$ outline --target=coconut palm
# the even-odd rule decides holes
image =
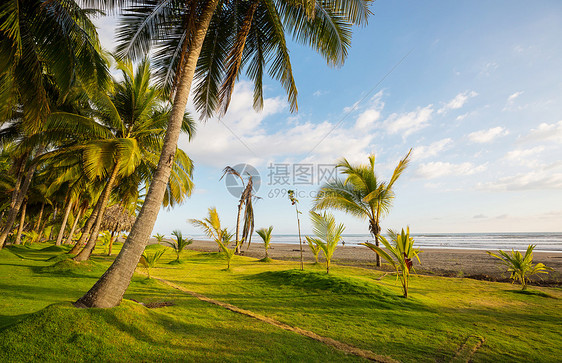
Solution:
[[[272,2],[265,0],[248,1],[210,0],[191,2],[176,0],[157,2],[147,0],[125,13],[125,19],[117,34],[120,40],[119,53],[137,58],[148,53],[152,45],[158,45],[155,54],[162,82],[170,91],[173,107],[168,125],[167,134],[153,182],[148,190],[143,207],[129,237],[128,248],[124,248],[109,269],[92,288],[77,303],[91,307],[112,307],[119,304],[134,272],[134,267],[148,240],[156,220],[165,191],[180,130],[181,118],[187,104],[193,80],[198,79],[195,101],[196,108],[208,117],[220,107],[222,113],[226,112],[235,83],[242,69],[246,67],[248,77],[254,81],[254,106],[260,108],[263,104],[263,74],[265,69],[274,78],[278,79],[286,90],[292,111],[297,109],[297,92],[292,72],[284,31],[291,33],[295,40],[316,49],[332,65],[341,65],[346,57],[351,38],[351,25],[365,23],[369,14],[369,0]]]
[[[226,270],[229,271],[231,266],[231,262],[234,255],[237,249],[240,245],[242,241],[237,242],[232,248],[228,247],[232,240],[233,234],[231,233],[225,228],[221,233],[222,239],[217,241],[219,245],[221,251],[224,255],[227,261],[227,266]]]
[[[309,239],[315,243],[323,251],[326,261],[327,274],[329,275],[331,259],[336,249],[338,244],[342,239],[342,235],[345,229],[343,224],[336,225],[335,217],[329,213],[325,212],[321,214],[311,211],[310,216],[313,227],[313,231],[316,236],[315,238],[309,237],[307,235],[307,240]]]
[[[175,252],[177,257],[175,261],[172,262],[175,263],[181,263],[180,259],[180,255],[184,248],[193,243],[193,239],[189,238],[184,238],[181,231],[179,230],[173,230],[172,235],[176,237],[174,242],[166,241],[164,241],[168,244],[173,248]]]
[[[345,180],[338,179],[323,185],[314,201],[314,209],[332,209],[341,210],[356,217],[369,220],[369,230],[375,240],[375,245],[379,246],[380,229],[380,219],[389,213],[395,195],[393,189],[395,183],[409,164],[411,149],[395,168],[391,178],[388,182],[382,181],[378,178],[375,172],[375,155],[369,155],[369,165],[353,165],[344,158],[336,166],[341,173],[347,175]],[[377,253],[376,264],[380,267],[380,258]]]
[[[501,260],[502,264],[507,267],[507,271],[511,273],[510,277],[514,282],[517,281],[522,285],[522,290],[527,290],[527,284],[530,280],[530,276],[541,273],[546,274],[554,269],[545,266],[544,264],[540,263],[533,265],[532,261],[533,257],[533,251],[536,245],[529,245],[524,255],[522,255],[520,251],[516,251],[512,250],[511,255],[501,250],[498,251],[498,254],[487,251],[488,254]]]
[[[262,239],[264,243],[265,252],[265,256],[263,260],[262,261],[266,262],[270,260],[269,258],[268,251],[270,247],[272,235],[273,226],[269,226],[268,228],[261,228],[256,231],[256,232]]]
[[[248,248],[251,243],[251,239],[254,229],[254,215],[252,202],[255,197],[254,193],[252,176],[248,175],[247,183],[245,182],[243,176],[230,166],[228,166],[223,169],[223,175],[221,179],[227,174],[232,175],[240,179],[243,189],[239,200],[236,224],[236,232],[235,236],[238,247],[237,253],[240,253],[239,248],[244,244],[239,241],[248,241]],[[241,240],[239,237],[240,218],[242,213],[242,208],[244,208],[244,227],[243,225]]]
[[[315,259],[315,264],[317,264],[319,263],[318,258],[321,248],[320,247],[313,238],[309,236],[305,236],[306,241],[312,252]]]
[[[161,245],[164,240],[165,236],[165,235],[158,233],[152,236],[157,240],[159,245]]]
[[[389,231],[389,235],[394,237],[392,238],[393,244],[389,243],[384,236],[380,236],[380,239],[386,249],[381,249],[380,247],[368,242],[360,244],[368,247],[392,265],[396,272],[397,276],[401,283],[404,297],[408,298],[408,291],[410,274],[410,270],[413,270],[412,263],[413,257],[417,258],[419,263],[419,249],[413,248],[414,239],[410,237],[409,227],[406,232],[402,229],[401,233],[399,234]]]
[[[215,207],[209,207],[208,210],[208,217],[204,219],[200,220],[194,219],[190,219],[187,221],[196,227],[201,228],[205,235],[213,240],[217,243],[220,251],[220,241],[224,240],[223,234],[226,230],[221,227],[221,223],[220,218],[217,211]]]
[[[150,269],[155,267],[158,261],[166,251],[163,247],[162,249],[155,251],[151,254],[150,254],[145,251],[143,253],[139,262],[147,269],[148,278],[150,279],[151,278],[150,273]]]
[[[300,259],[301,271],[305,270],[304,269],[303,247],[302,243],[300,225],[300,216],[298,216],[302,213],[299,211],[298,206],[299,201],[298,200],[295,196],[295,194],[293,190],[288,190],[288,197],[291,202],[295,207],[297,221],[298,233],[299,240],[300,254]]]

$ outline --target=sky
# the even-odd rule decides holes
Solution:
[[[391,211],[382,221],[382,229],[409,227],[413,233],[486,232],[562,232],[562,12],[562,1],[401,1],[377,0],[371,7],[373,13],[366,27],[354,28],[353,42],[344,66],[332,68],[315,52],[298,44],[290,43],[292,66],[298,89],[298,113],[291,113],[283,90],[277,82],[269,79],[265,81],[265,104],[261,113],[252,110],[252,84],[242,76],[235,89],[228,113],[222,118],[200,122],[194,140],[180,139],[180,147],[193,159],[195,188],[191,197],[181,206],[160,212],[154,231],[169,235],[175,228],[193,236],[200,233],[187,219],[204,218],[209,207],[216,207],[225,225],[234,228],[238,199],[230,193],[221,177],[223,167],[248,164],[258,171],[261,181],[254,207],[257,228],[273,225],[275,234],[297,234],[296,212],[285,194],[288,189],[297,190],[303,234],[311,232],[308,214],[315,194],[324,178],[334,177],[333,166],[343,157],[353,163],[367,163],[368,154],[375,154],[377,178],[388,181],[396,164],[412,148],[411,163],[394,186],[396,195]],[[113,49],[114,18],[97,19],[101,41],[107,49]],[[346,224],[346,233],[368,233],[367,222],[336,211],[336,219]],[[187,108],[195,119],[199,117],[190,103]]]

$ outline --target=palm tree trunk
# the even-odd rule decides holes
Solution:
[[[301,234],[300,229],[300,221],[298,208],[295,206],[297,213],[298,231],[299,236],[300,252],[300,257],[301,271],[304,271],[303,249]]]
[[[57,237],[55,245],[58,246],[62,245],[62,241],[64,234],[64,232],[69,215],[74,204],[74,200],[70,200],[68,203],[64,213],[63,220],[62,220],[60,229],[58,234]]]
[[[108,249],[108,256],[111,256],[112,254],[112,248],[114,240],[114,235],[116,231],[114,229],[111,233],[110,238]],[[117,236],[118,238],[118,235]]]
[[[94,307],[113,307],[119,305],[125,292],[129,285],[136,267],[150,237],[161,206],[169,178],[184,115],[199,55],[212,17],[219,2],[218,0],[209,0],[200,14],[196,27],[191,40],[185,64],[178,72],[179,77],[171,114],[158,165],[141,210],[123,247],[111,266],[89,291],[75,303],[79,306]]]
[[[39,233],[39,228],[41,225],[42,218],[44,210],[45,205],[44,201],[41,206],[40,212],[37,220],[36,225],[35,225],[33,230],[38,233]]]
[[[52,221],[51,228],[49,232],[49,235],[48,240],[52,240],[53,238],[53,233],[55,225],[54,222],[55,222],[58,211],[58,205],[56,205],[53,211],[52,217]]]
[[[0,250],[4,247],[7,237],[11,231],[12,228],[28,190],[30,184],[36,168],[37,164],[33,163],[30,167],[25,176],[23,183],[19,189],[14,191],[12,201],[13,205],[9,208],[7,219],[0,233]]]
[[[16,238],[14,244],[18,245],[21,244],[21,238],[25,221],[27,203],[26,199],[23,203],[21,210],[21,215],[19,224]]]
[[[376,257],[376,265],[377,267],[381,267],[381,262],[379,254],[377,252]],[[375,234],[375,244],[378,248],[380,246],[379,235],[377,234]]]
[[[111,193],[119,171],[120,166],[120,162],[117,162],[108,181],[105,186],[103,191],[98,201],[99,206],[100,204],[98,215],[95,224],[91,233],[88,241],[86,245],[73,259],[75,261],[83,261],[88,260],[96,244],[101,224]]]
[[[67,254],[74,254],[78,252],[82,246],[89,234],[97,218],[99,212],[100,204],[99,205],[99,198],[98,201],[94,207],[94,208],[84,227],[83,228],[82,233],[80,238],[73,247]]]
[[[79,220],[86,209],[87,208],[86,204],[79,209],[77,214],[75,218],[72,226],[68,236],[65,241],[64,244],[69,244],[71,241],[78,223],[80,221]]]
[[[236,249],[235,253],[238,254],[240,253],[239,234],[239,231],[240,217],[242,209],[242,200],[241,200],[238,206],[238,211],[236,225]]]

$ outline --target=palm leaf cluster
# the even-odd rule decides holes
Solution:
[[[174,251],[176,254],[176,258],[175,263],[180,263],[180,255],[183,250],[189,245],[193,243],[193,239],[188,238],[184,238],[181,231],[179,230],[174,230],[171,234],[175,237],[175,241],[169,242],[171,241],[165,241]]]
[[[380,236],[380,239],[385,248],[385,249],[368,242],[361,244],[373,250],[378,255],[379,255],[391,265],[397,274],[397,279],[399,279],[401,283],[404,296],[406,299],[408,296],[408,291],[410,275],[410,271],[413,270],[413,258],[417,258],[419,263],[419,249],[413,248],[414,240],[410,235],[409,227],[407,230],[402,229],[400,235],[390,230],[389,235],[391,236],[392,244],[384,236]]]
[[[306,238],[309,244],[314,243],[323,253],[325,257],[327,273],[329,273],[331,260],[334,252],[342,239],[342,235],[345,229],[344,224],[336,224],[335,218],[332,214],[325,212],[321,214],[311,211],[310,213],[310,217],[313,227],[313,232],[316,237],[311,237],[307,236]]]
[[[368,220],[369,224],[369,230],[375,239],[375,245],[379,245],[378,239],[381,231],[380,220],[389,213],[395,196],[393,186],[406,168],[409,162],[411,150],[399,161],[389,181],[379,179],[375,171],[375,155],[368,156],[368,164],[353,165],[345,157],[336,166],[339,172],[347,177],[343,179],[337,179],[323,185],[314,201],[314,208],[319,210],[326,209],[336,209],[356,217]],[[381,265],[377,254],[377,266]]]
[[[261,228],[255,231],[262,239],[264,244],[265,252],[265,256],[263,260],[261,261],[267,262],[269,259],[269,255],[268,253],[271,243],[272,236],[273,226],[269,226],[268,228]]]
[[[545,274],[553,270],[542,263],[532,264],[533,256],[533,251],[536,245],[529,245],[524,255],[519,251],[512,250],[511,254],[505,252],[499,249],[498,254],[487,251],[488,254],[501,260],[501,263],[507,267],[507,272],[511,273],[510,277],[514,282],[517,281],[521,284],[524,291],[527,287],[527,283],[530,281],[530,277],[536,274]]]

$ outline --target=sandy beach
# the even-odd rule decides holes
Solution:
[[[490,256],[483,250],[445,249],[424,249],[420,255],[421,265],[415,260],[414,265],[419,274],[432,274],[445,276],[462,277],[507,281],[509,277],[503,266],[499,264],[499,260]],[[358,266],[370,268],[374,268],[375,262],[375,253],[362,246],[339,246],[334,254],[333,263],[337,264]],[[549,274],[541,276],[543,283],[561,285],[562,281],[562,253],[540,252],[534,252],[534,263],[541,262],[555,270]],[[300,257],[299,244],[273,244],[269,251],[269,256],[274,259],[299,261]],[[264,250],[263,243],[253,242],[250,247],[244,246],[243,255],[258,258],[264,258]],[[211,241],[196,240],[189,248],[194,250],[212,252],[217,252],[217,246],[215,242]],[[305,262],[313,262],[314,258],[308,246],[303,245]]]

